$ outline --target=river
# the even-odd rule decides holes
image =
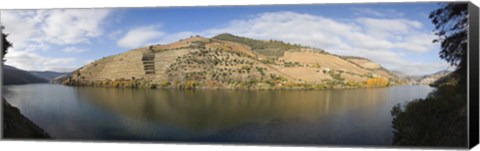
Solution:
[[[359,145],[380,146],[391,145],[393,134],[391,126],[392,117],[390,111],[395,104],[409,101],[419,98],[424,98],[434,89],[427,86],[398,86],[382,88],[339,89],[331,90],[278,90],[272,91],[198,90],[131,89],[79,87],[49,84],[30,84],[22,85],[3,86],[4,96],[8,102],[20,109],[22,113],[50,134],[54,138],[62,140],[135,141],[236,143],[248,143],[306,145]]]

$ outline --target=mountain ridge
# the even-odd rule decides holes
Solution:
[[[400,71],[392,71],[393,73],[397,75],[402,79],[403,79],[404,83],[410,85],[429,85],[434,83],[438,80],[448,76],[452,73],[452,71],[446,70],[441,70],[433,73],[422,75],[409,75],[404,73]]]
[[[51,81],[55,79],[55,78],[60,76],[64,74],[67,74],[67,72],[63,72],[47,71],[27,71],[39,77],[41,77],[49,81]]]
[[[48,80],[38,76],[30,72],[16,68],[12,66],[7,65],[3,65],[2,70],[3,85],[25,84],[36,83],[48,83]]]

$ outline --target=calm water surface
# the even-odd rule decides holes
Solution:
[[[389,145],[392,141],[392,134],[390,110],[395,104],[426,97],[433,89],[427,86],[400,86],[385,88],[375,88],[332,90],[299,90],[277,91],[244,91],[222,90],[167,90],[73,87],[49,84],[33,84],[29,85],[4,86],[4,97],[12,104],[20,108],[22,113],[40,126],[55,138],[69,140],[118,140],[169,141],[216,142],[251,143],[269,143],[336,145]]]

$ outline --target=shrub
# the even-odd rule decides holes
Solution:
[[[167,80],[163,80],[160,85],[160,86],[164,88],[169,86],[172,84]]]
[[[189,80],[184,83],[184,88],[187,89],[194,89],[197,85],[197,83],[195,81]]]
[[[322,67],[318,64],[320,63],[316,63],[312,66],[315,68],[320,68]]]
[[[316,86],[315,84],[313,88],[318,89],[324,89],[328,87],[324,84],[316,84]]]

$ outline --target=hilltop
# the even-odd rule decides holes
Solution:
[[[326,88],[363,87],[385,86],[400,83],[401,79],[376,63],[366,58],[334,55],[320,49],[274,40],[259,40],[227,34],[222,34],[209,38],[198,36],[192,36],[167,45],[152,45],[127,51],[128,52],[102,58],[75,70],[70,76],[66,77],[63,83],[69,85],[120,87],[181,88],[215,88],[238,89],[272,89],[315,88],[319,89]]]

